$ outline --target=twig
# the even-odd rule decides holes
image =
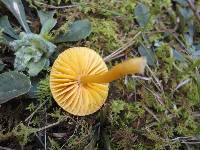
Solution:
[[[154,92],[150,89],[149,88],[144,86],[147,91],[148,89],[149,93],[150,91],[152,95],[153,95],[160,105],[164,106],[164,102],[163,102],[158,94]]]
[[[38,135],[39,134],[35,133],[34,134],[37,138],[43,147],[45,148],[45,146],[41,139]]]
[[[185,51],[187,54],[187,49],[183,42],[181,41],[177,35],[176,31],[178,27],[178,25],[180,21],[180,20],[181,19],[177,18],[175,27],[172,29],[168,29],[163,25],[162,24],[162,29],[159,28],[155,26],[156,30],[156,31],[150,33],[150,34],[155,33],[166,33],[166,32],[173,36],[180,45]]]
[[[146,67],[149,71],[150,72],[153,78],[152,79],[154,79],[154,80],[152,80],[155,85],[160,92],[164,92],[163,87],[161,83],[159,80],[148,65]],[[155,80],[155,81],[154,81]]]
[[[132,78],[136,78],[147,81],[152,80],[152,78],[150,77],[144,77],[140,76],[132,75]]]
[[[189,54],[188,53],[187,51],[188,51],[186,47],[182,41],[181,41],[177,35],[178,34],[171,32],[173,33],[168,32],[177,40],[177,43],[178,41],[180,45],[185,51],[185,53]]]
[[[25,123],[26,122],[33,117],[34,114],[47,102],[47,100],[45,101],[37,107],[37,109],[30,115],[25,119]]]
[[[44,142],[45,150],[47,150],[47,135],[46,128],[44,132],[45,132],[44,135],[45,133],[44,138]],[[47,123],[47,111],[46,113],[47,108],[45,104],[45,126]]]
[[[193,112],[192,116],[193,115],[195,117],[200,117],[200,112]]]
[[[108,60],[103,60],[106,62],[119,58],[125,56],[124,54],[120,54],[116,56],[111,58]]]
[[[189,78],[188,79],[181,81],[176,87],[173,91],[174,93],[176,91],[183,86],[193,80]]]
[[[47,129],[57,125],[66,120],[68,117],[63,117],[65,118],[61,119],[58,121],[54,123],[48,125],[38,129],[37,128],[37,132],[39,132]]]
[[[67,119],[71,119],[72,121],[76,123],[76,121],[72,118],[70,116],[67,116],[63,117],[56,122],[40,128],[38,128],[36,132],[39,132],[47,129],[55,126],[61,123],[62,122],[66,121]]]
[[[190,8],[191,8],[195,16],[200,23],[200,16],[199,11],[195,8],[194,1],[190,0],[187,0],[188,3]]]
[[[156,115],[148,108],[144,105],[141,106],[144,107],[145,110],[150,114],[151,114],[156,121],[160,122],[160,121]]]
[[[74,138],[73,137],[77,131],[79,126],[80,125],[76,125],[73,133],[63,145],[61,146],[60,150],[62,150],[67,143],[72,139],[70,138]]]
[[[189,142],[185,141],[181,141],[181,143],[190,144],[200,144],[200,141],[195,141],[191,142],[187,141]]]
[[[15,150],[13,149],[12,149],[5,147],[0,146],[0,149],[3,150]]]
[[[120,54],[126,50],[126,49],[130,47],[135,43],[135,39],[141,34],[141,31],[140,31],[137,33],[136,34],[133,38],[131,42],[128,43],[124,46],[118,49],[109,55],[104,58],[104,61],[107,62],[113,59],[114,58],[115,58],[120,55],[122,55]]]
[[[195,137],[189,136],[191,137],[177,137],[173,139],[171,139],[171,141],[176,142],[176,141],[180,141],[181,143],[188,144],[199,144],[200,142],[196,137]]]
[[[183,140],[193,138],[191,137],[177,137],[173,139],[171,139],[172,141]]]

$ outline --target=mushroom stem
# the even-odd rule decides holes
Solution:
[[[128,74],[143,73],[146,63],[146,58],[144,57],[137,57],[139,58],[130,59],[119,64],[115,66],[110,70],[102,74],[98,74],[86,76],[82,76],[80,79],[81,82],[84,83],[92,83],[90,82],[97,83],[108,83],[121,77]]]

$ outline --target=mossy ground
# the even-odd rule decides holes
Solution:
[[[77,6],[70,8],[57,8],[57,14],[58,22],[57,29],[54,34],[63,30],[63,23],[67,27],[73,20],[85,18],[89,19],[93,27],[91,35],[86,39],[78,42],[58,44],[58,53],[72,46],[87,46],[94,49],[104,57],[115,51],[119,48],[124,47],[131,41],[136,33],[140,32],[134,43],[126,49],[121,57],[107,62],[109,67],[129,57],[139,56],[138,47],[142,45],[148,50],[152,50],[154,64],[147,67],[144,76],[126,76],[125,78],[112,82],[110,86],[109,96],[104,107],[99,111],[92,115],[84,117],[76,117],[66,113],[55,103],[51,95],[49,87],[48,70],[41,73],[40,81],[36,91],[36,97],[32,99],[21,97],[2,105],[0,109],[0,146],[18,149],[46,149],[58,150],[62,149],[73,150],[85,149],[89,150],[100,149],[128,150],[133,149],[142,150],[153,149],[157,150],[166,149],[172,150],[185,149],[200,149],[200,88],[199,61],[199,57],[193,57],[186,51],[190,46],[184,36],[188,29],[187,21],[183,24],[183,19],[177,9],[184,6],[169,0],[142,0],[138,1],[134,0],[117,1],[113,0],[109,1],[103,0],[52,0],[48,2],[41,0],[36,1],[32,0],[24,1],[29,20],[32,24],[33,30],[38,32],[39,24],[35,9],[49,10],[53,6],[58,6],[75,4]],[[143,3],[150,8],[150,18],[146,27],[140,27],[134,14],[134,10],[139,3]],[[195,23],[195,33],[193,37],[193,43],[196,45],[200,43],[199,29],[200,25],[199,20],[193,16],[190,21]],[[181,56],[181,58],[174,55],[174,50],[178,51]],[[200,8],[199,1],[195,6]],[[7,65],[11,65],[8,61]]]

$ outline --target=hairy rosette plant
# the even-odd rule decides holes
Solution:
[[[49,57],[52,55],[56,48],[56,46],[52,43],[48,41],[41,36],[36,34],[31,33],[27,33],[21,32],[19,36],[19,40],[15,40],[12,42],[10,42],[10,44],[13,48],[15,52],[15,59],[14,66],[16,70],[21,71],[28,70],[29,75],[34,76],[38,74],[45,66],[48,67],[49,65]]]

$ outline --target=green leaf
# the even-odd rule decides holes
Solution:
[[[29,91],[31,87],[31,83],[28,77],[25,75],[21,73],[14,71],[10,71],[12,72],[7,72],[0,74],[0,104],[4,103],[14,98],[24,94],[28,92]]]
[[[14,39],[7,35],[3,33],[3,29],[0,28],[0,44],[8,45],[9,43],[10,42],[14,40]]]
[[[47,35],[53,28],[56,24],[57,22],[57,20],[53,18],[53,17],[55,13],[55,11],[45,11],[47,12],[42,11],[38,11],[38,15],[40,19],[40,24],[41,22],[42,28],[40,34],[43,35]]]
[[[173,57],[177,60],[182,62],[186,60],[185,59],[181,53],[174,49],[173,50]]]
[[[8,21],[8,16],[4,16],[0,17],[0,28],[2,28],[4,33],[8,34],[9,35],[13,38],[15,39],[19,39],[18,35],[16,33],[10,24],[9,19]]]
[[[11,42],[15,40],[11,37],[5,34],[2,35],[2,36],[4,40],[5,41],[1,42],[8,45],[10,41]]]
[[[42,58],[39,62],[33,63],[35,62],[31,62],[28,66],[28,70],[29,68],[28,72],[30,76],[35,76],[43,69],[46,64],[46,62],[49,60],[45,58]]]
[[[147,59],[147,61],[148,65],[153,66],[155,67],[156,65],[156,59],[154,54],[151,49],[148,49],[143,46],[145,45],[140,45],[138,48],[138,50],[141,56],[145,56]]]
[[[192,56],[199,57],[200,57],[200,50],[199,50],[192,52]]]
[[[134,13],[137,21],[141,27],[145,27],[147,24],[149,20],[150,16],[150,12],[149,7],[146,6],[146,5],[139,3],[135,8]]]
[[[91,31],[91,22],[90,24],[89,20],[85,19],[86,20],[80,20],[76,21],[69,27],[69,31],[68,32],[58,36],[59,37],[56,37],[55,41],[56,43],[72,41],[78,41],[82,39],[84,39],[90,35]]]
[[[33,77],[30,79],[31,81],[32,86],[31,87],[28,93],[27,94],[29,98],[37,98],[36,94],[37,88],[39,83],[42,78],[39,76],[35,76],[37,77]]]
[[[40,24],[41,22],[42,26],[49,20],[53,19],[53,17],[55,13],[55,11],[37,11],[38,15],[40,19]]]
[[[187,0],[173,0],[176,2],[184,6],[187,6],[188,4]]]
[[[184,6],[184,8],[179,6],[178,9],[178,10],[185,21],[187,21],[191,20],[192,16],[193,18],[193,13],[191,9],[189,8],[185,8]]]
[[[43,25],[40,33],[41,35],[45,35],[49,34],[49,33],[53,28],[56,24],[57,22],[57,20],[55,19],[50,19],[46,21]]]
[[[31,32],[29,27],[26,21],[26,18],[24,8],[22,3],[21,0],[1,0],[6,6],[10,11],[17,19],[20,24],[21,24],[25,31],[29,33],[30,32]]]

